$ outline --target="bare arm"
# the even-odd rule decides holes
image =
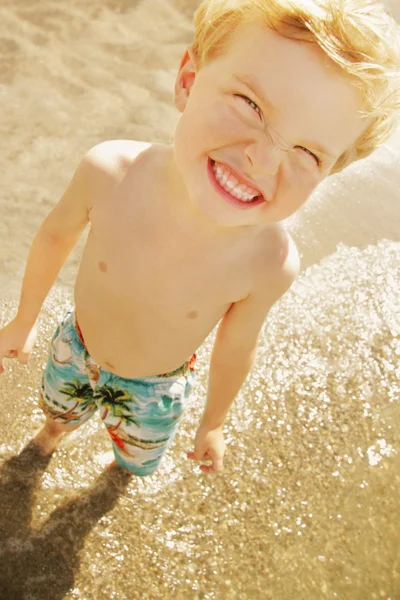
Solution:
[[[42,305],[58,273],[66,259],[88,222],[88,213],[89,209],[87,183],[92,167],[86,156],[81,162],[71,182],[60,200],[44,220],[35,235],[29,254],[23,280],[20,300],[16,319],[28,326],[32,326],[36,321]]]
[[[31,247],[24,276],[19,305],[16,317],[0,330],[0,374],[4,371],[3,358],[17,358],[22,363],[27,363],[36,337],[36,329],[35,324],[42,305],[59,271],[89,220],[89,212],[100,195],[107,196],[107,193],[129,163],[127,156],[132,153],[130,142],[114,142],[101,143],[88,152],[79,165],[71,182],[60,200],[39,227]]]
[[[16,318],[19,322],[27,326],[33,325],[36,321],[42,305],[66,259],[75,245],[89,221],[89,211],[100,196],[106,194],[119,176],[124,166],[123,151],[119,142],[110,141],[100,144],[91,149],[82,159],[70,183],[60,200],[44,220],[37,231],[29,253],[23,281],[19,306]]]
[[[219,326],[211,359],[207,403],[201,421],[201,425],[210,428],[221,427],[229,409],[251,368],[255,357],[259,334],[263,324],[272,305],[288,290],[298,274],[300,266],[298,253],[295,245],[291,240],[288,252],[283,264],[277,267],[273,273],[268,275],[248,297],[232,306],[222,320]]]
[[[289,248],[283,263],[279,265],[263,279],[247,298],[232,305],[223,318],[219,326],[211,358],[208,392],[206,404],[194,442],[194,451],[187,453],[188,458],[201,461],[211,461],[211,465],[201,464],[200,469],[205,473],[223,470],[223,459],[225,451],[225,444],[222,431],[222,426],[229,409],[241,387],[252,366],[256,352],[259,334],[270,308],[290,287],[300,270],[299,256],[294,242],[290,239]]]

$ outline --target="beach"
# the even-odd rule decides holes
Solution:
[[[110,448],[98,415],[64,440],[49,461],[38,458],[28,443],[44,422],[38,404],[41,375],[56,324],[72,302],[74,280],[87,233],[83,235],[64,266],[42,311],[37,345],[28,368],[9,360],[0,381],[1,418],[0,423],[0,598],[20,600],[231,600],[400,599],[398,524],[400,519],[399,303],[400,217],[400,130],[372,155],[324,182],[298,214],[286,222],[303,258],[301,275],[289,292],[273,307],[263,330],[255,364],[226,421],[227,458],[224,473],[207,478],[187,458],[205,400],[208,366],[214,333],[199,350],[198,384],[175,441],[158,472],[149,478],[128,478],[116,473],[105,474],[97,457]],[[66,188],[82,155],[100,141],[112,139],[130,139],[170,143],[178,114],[173,104],[173,88],[180,57],[192,38],[192,16],[198,0],[120,0],[54,1],[20,0],[0,3],[0,159],[2,178],[0,234],[0,327],[14,316],[28,252],[36,229]],[[389,5],[400,20],[398,0]]]

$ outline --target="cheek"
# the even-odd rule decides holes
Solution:
[[[218,117],[219,121],[215,123],[215,127],[233,139],[238,140],[246,140],[249,136],[249,130],[251,133],[251,128],[239,116],[236,110],[232,106],[224,104],[219,111]]]
[[[314,175],[308,172],[306,173],[299,170],[293,169],[291,164],[286,160],[282,165],[279,181],[279,186],[281,194],[292,204],[296,206],[303,204],[322,180],[324,178],[319,174]]]
[[[190,154],[190,149],[198,143],[199,133],[196,126],[196,122],[191,117],[190,112],[185,110],[185,112],[181,114],[175,129],[174,136],[174,142],[175,152],[183,162]]]
[[[247,129],[243,122],[239,119],[237,114],[227,104],[225,100],[217,97],[213,99],[204,98],[197,107],[195,114],[199,115],[197,122],[203,136],[207,136],[208,139],[216,139],[221,138],[234,140],[239,139],[246,135]],[[195,117],[191,110],[191,117],[194,121]]]
[[[225,110],[227,109],[217,103],[204,106],[202,110],[197,106],[188,104],[177,125],[175,132],[175,144],[182,148],[186,148],[189,154],[192,148],[194,154],[202,150],[206,153],[236,143],[243,138],[244,133],[242,124]]]

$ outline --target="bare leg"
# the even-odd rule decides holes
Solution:
[[[33,439],[33,441],[41,450],[42,454],[46,456],[52,453],[57,447],[58,443],[62,437],[68,433],[78,428],[80,425],[66,425],[57,423],[47,418],[45,425]]]
[[[47,419],[45,424],[36,436],[31,440],[40,448],[42,455],[47,456],[49,455],[57,448],[59,440],[67,434],[78,428],[81,425],[69,425],[56,423],[51,419]],[[98,460],[105,470],[120,469],[126,471],[115,461],[112,450],[100,456]]]

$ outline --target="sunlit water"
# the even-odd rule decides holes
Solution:
[[[225,471],[214,478],[202,474],[184,455],[191,447],[203,404],[212,336],[200,350],[199,384],[175,442],[157,474],[144,480],[115,473],[104,475],[97,457],[110,448],[108,438],[97,416],[64,441],[49,462],[39,458],[29,442],[44,420],[37,406],[38,388],[50,338],[70,299],[59,287],[51,296],[42,315],[38,344],[28,369],[10,361],[0,381],[0,600],[259,600],[400,600],[399,332],[399,186],[399,133],[393,144],[325,183],[291,223],[305,266],[323,261],[305,272],[269,315],[254,369],[230,413],[225,430],[228,443]],[[14,313],[27,252],[37,226],[65,188],[81,155],[96,142],[119,137],[168,142],[177,117],[171,95],[181,53],[191,39],[191,19],[198,0],[86,0],[27,0],[2,4],[0,24],[0,159],[2,179],[0,234],[0,325]],[[72,289],[82,246],[82,241],[62,272],[60,282]],[[394,10],[400,15],[398,0],[390,0]]]
[[[399,453],[400,429],[399,391],[400,317],[398,308],[400,244],[384,241],[362,250],[340,246],[335,254],[307,270],[273,309],[265,327],[254,369],[230,414],[225,428],[228,447],[224,472],[210,478],[184,456],[192,442],[204,400],[207,366],[213,337],[200,349],[199,383],[176,440],[157,474],[144,479],[104,474],[96,456],[109,449],[108,438],[97,416],[63,442],[48,464],[29,447],[16,458],[42,423],[42,414],[36,406],[41,369],[45,363],[49,338],[70,299],[58,290],[51,295],[43,313],[37,347],[28,370],[9,360],[1,382],[2,417],[0,427],[2,465],[0,469],[0,598],[36,600],[181,599],[343,599],[400,599],[399,553],[400,485]],[[1,303],[1,322],[6,321],[15,309],[15,302]]]

